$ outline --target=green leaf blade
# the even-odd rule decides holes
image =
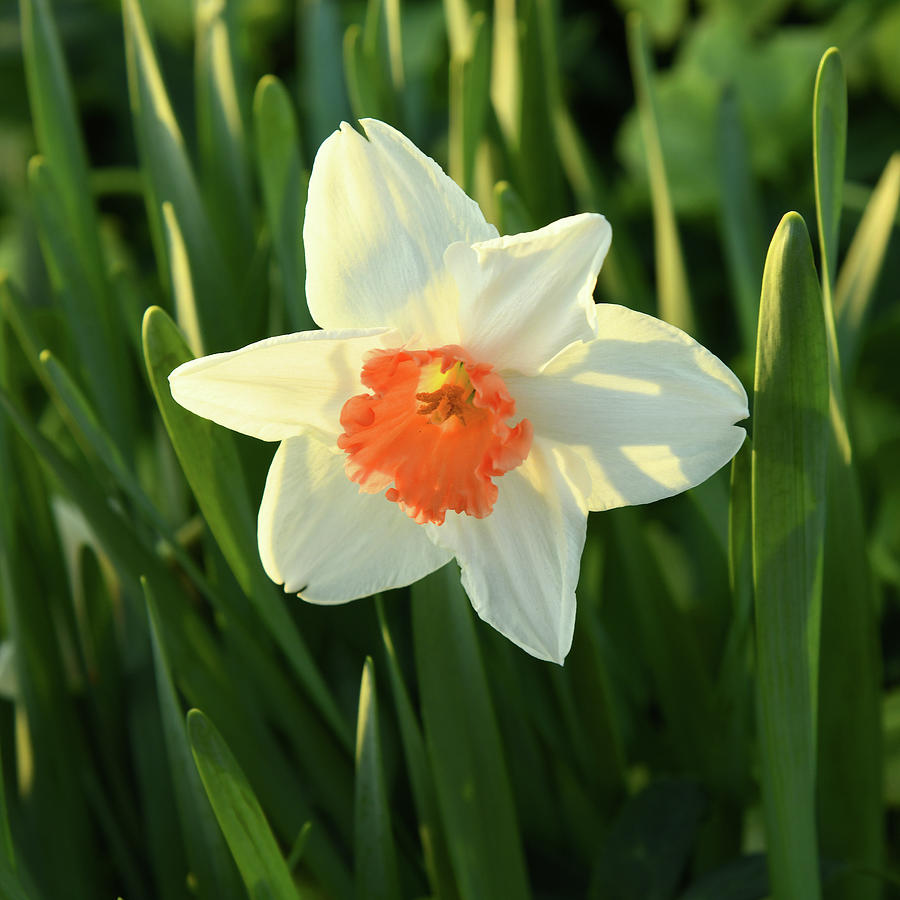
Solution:
[[[457,900],[458,895],[438,809],[434,783],[427,756],[426,746],[419,723],[415,715],[401,671],[392,636],[386,620],[383,601],[378,596],[376,605],[387,661],[394,703],[398,718],[408,773],[419,822],[419,827],[426,867],[435,896],[441,900]]]
[[[274,900],[298,900],[298,893],[277,843],[259,803],[237,762],[218,731],[200,711],[190,710],[187,719],[187,730],[195,762],[208,797],[248,892],[252,898],[270,898]]]
[[[761,279],[764,254],[759,237],[763,232],[759,193],[751,172],[747,141],[740,119],[737,97],[733,90],[725,90],[720,103],[718,119],[718,143],[720,168],[722,236],[734,288],[736,312],[743,345],[752,355],[755,349]]]
[[[656,106],[654,82],[645,23],[640,14],[632,12],[627,18],[627,35],[628,49],[647,161],[653,209],[657,291],[660,317],[690,334],[696,335],[696,325],[685,264],[666,173],[659,130],[659,118]]]
[[[347,727],[305,643],[263,570],[257,554],[256,515],[250,503],[249,492],[233,438],[225,429],[187,411],[175,402],[169,390],[168,376],[177,366],[193,357],[176,325],[162,309],[152,306],[144,316],[143,335],[146,367],[153,392],[181,466],[207,522],[237,580],[284,651],[311,697],[339,739],[347,746],[351,745]]]
[[[356,742],[355,847],[356,893],[359,900],[392,900],[399,895],[396,853],[391,828],[391,819],[384,772],[378,722],[378,707],[375,689],[374,666],[369,656],[364,665],[360,689]]]
[[[185,727],[185,721],[174,686],[167,651],[163,643],[162,625],[152,591],[147,581],[142,580],[148,615],[159,709],[178,811],[189,861],[197,880],[199,896],[205,898],[237,899],[241,896],[237,875],[214,817],[192,757]]]
[[[307,195],[307,177],[303,169],[299,130],[291,99],[284,85],[274,75],[263,76],[258,84],[254,98],[253,115],[258,172],[269,229],[280,271],[287,322],[293,331],[310,330],[316,327],[309,313],[305,297],[305,263],[302,242],[302,231]]]
[[[828,356],[820,295],[806,225],[796,212],[783,217],[770,246],[763,278],[756,362],[752,472],[752,529],[757,645],[758,708],[763,799],[767,825],[770,873],[776,900],[820,897],[814,800],[820,627],[828,433]]]
[[[485,900],[501,896],[510,900],[521,900],[530,896],[516,815],[497,724],[468,603],[458,581],[455,565],[449,565],[412,587],[413,628],[424,725],[441,813],[460,896],[466,900]]]
[[[205,199],[231,271],[240,277],[249,267],[254,248],[253,223],[253,195],[247,142],[241,107],[242,85],[238,84],[239,65],[235,57],[235,4],[224,4],[215,0],[202,0],[196,3],[195,84],[197,99],[197,125]]]
[[[129,92],[140,160],[147,177],[147,205],[161,269],[165,273],[167,267],[163,218],[163,203],[170,202],[180,227],[193,274],[198,315],[205,345],[208,351],[231,349],[240,337],[234,330],[239,322],[246,324],[246,318],[239,314],[237,298],[221,248],[215,238],[186,149],[167,94],[151,39],[139,0],[123,0],[123,12]]]
[[[834,311],[836,318],[838,345],[845,384],[849,384],[857,361],[866,323],[900,204],[900,152],[895,152],[887,163],[861,219],[839,273],[834,296]]]
[[[128,400],[131,392],[125,359],[123,338],[113,321],[109,288],[104,275],[91,266],[78,239],[79,228],[63,206],[60,182],[48,161],[41,157],[33,157],[28,166],[28,180],[45,258],[55,287],[65,313],[65,322],[84,367],[84,377],[87,387],[102,420],[124,454],[131,445],[132,418]]]
[[[814,97],[813,123],[814,141],[814,163],[817,217],[822,265],[823,292],[829,315],[837,261],[837,245],[840,220],[846,151],[847,117],[847,89],[840,52],[832,46],[822,57],[817,73]]]

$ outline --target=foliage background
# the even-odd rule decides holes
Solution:
[[[443,897],[742,898],[895,896],[900,778],[900,535],[897,222],[900,5],[869,0],[554,3],[550,0],[338,3],[333,0],[122,0],[0,1],[0,491],[0,756],[0,893],[11,898]],[[586,208],[606,213],[615,237],[596,295],[676,322],[733,366],[753,395],[749,440],[732,467],[685,497],[591,517],[582,570],[575,644],[563,670],[528,658],[472,616],[452,566],[413,587],[338,608],[308,607],[268,584],[255,553],[255,515],[272,447],[237,437],[179,411],[165,393],[164,375],[193,352],[230,349],[270,334],[312,326],[304,306],[300,230],[307,173],[318,144],[343,120],[368,114],[390,121],[445,166],[507,234]],[[841,48],[822,71],[814,169],[813,98],[819,60],[832,44]],[[843,80],[850,100],[843,168]],[[803,553],[782,540],[800,534]]]

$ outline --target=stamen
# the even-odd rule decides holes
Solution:
[[[360,379],[372,392],[351,397],[342,408],[341,421],[344,432],[338,439],[338,446],[348,454],[345,466],[348,476],[367,492],[386,490],[386,498],[399,504],[416,522],[442,524],[448,509],[482,518],[492,511],[498,491],[493,479],[518,466],[527,457],[532,441],[532,425],[525,419],[510,427],[506,422],[514,415],[515,405],[503,381],[489,365],[473,363],[460,347],[448,346],[431,350],[372,350],[365,359]]]

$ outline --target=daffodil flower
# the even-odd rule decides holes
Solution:
[[[364,136],[345,124],[322,144],[312,169],[304,229],[309,310],[323,330],[281,336],[185,363],[170,375],[171,394],[182,406],[229,428],[279,445],[269,471],[257,523],[262,566],[272,579],[310,602],[332,605],[412,583],[456,557],[463,585],[478,615],[530,654],[561,663],[572,645],[576,591],[588,511],[645,503],[684,491],[709,477],[735,455],[746,434],[733,424],[747,416],[747,397],[738,379],[719,359],[673,326],[621,306],[593,303],[593,287],[612,238],[610,226],[601,214],[578,214],[529,233],[501,237],[470,198],[404,136],[384,123],[366,119]]]

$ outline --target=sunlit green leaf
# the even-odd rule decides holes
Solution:
[[[888,162],[865,210],[838,276],[834,294],[834,311],[836,318],[839,351],[844,378],[849,382],[855,367],[869,312],[895,221],[900,200],[900,153],[895,153]]]
[[[235,58],[235,26],[236,4],[212,0],[199,0],[195,4],[196,37],[195,46],[195,86],[197,98],[197,127],[201,166],[201,178],[212,224],[225,251],[225,257],[236,276],[243,277],[253,251],[253,202],[248,151],[241,106],[245,94],[239,81],[239,64]]]
[[[247,313],[238,314],[236,293],[224,257],[208,218],[178,124],[172,110],[139,0],[122,0],[130,99],[140,160],[147,177],[147,203],[161,270],[165,272],[166,251],[164,238],[163,203],[170,202],[180,228],[193,276],[198,319],[207,351],[230,349],[239,341],[236,325],[242,323],[241,336],[246,338]]]
[[[832,46],[822,57],[816,79],[813,116],[815,180],[820,253],[822,258],[822,281],[827,311],[831,312],[832,294],[837,263],[837,244],[841,210],[847,130],[847,94],[843,66],[839,51]]]
[[[696,327],[683,255],[669,190],[661,144],[653,81],[653,75],[644,22],[638,13],[630,13],[627,20],[628,49],[635,89],[637,108],[640,117],[652,197],[656,262],[656,279],[660,317],[692,334],[696,334]]]
[[[449,174],[469,195],[473,192],[476,155],[484,128],[490,100],[489,88],[491,73],[491,35],[486,16],[481,12],[472,17],[467,30],[468,38],[465,51],[460,50],[450,57],[450,124],[449,147],[450,159]]]
[[[299,896],[261,806],[229,748],[211,722],[198,710],[194,709],[187,716],[187,729],[194,758],[208,797],[248,892],[252,900],[296,900]]]
[[[770,244],[763,278],[756,360],[752,466],[753,566],[756,607],[758,710],[763,799],[767,824],[770,874],[776,900],[820,897],[815,820],[815,785],[820,622],[828,433],[828,361],[821,300],[806,226],[797,213],[785,215]]]

